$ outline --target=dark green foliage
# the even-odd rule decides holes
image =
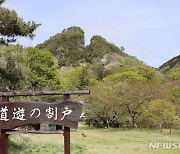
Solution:
[[[57,65],[55,60],[51,53],[48,51],[42,51],[38,49],[32,48],[23,48],[20,46],[14,46],[12,47],[1,47],[0,50],[0,75],[1,91],[18,90],[30,90],[55,89],[59,89],[63,87],[61,87],[60,74],[57,68]]]
[[[86,48],[83,55],[83,58],[86,62],[91,63],[96,63],[100,61],[103,57],[105,55],[109,53],[118,53],[119,55],[128,56],[128,55],[124,53],[121,49],[115,46],[115,45],[108,42],[103,38],[100,36],[93,36],[90,43]]]
[[[0,6],[4,1],[6,0],[0,0]]]
[[[104,55],[109,54],[116,53],[120,56],[126,57],[130,57],[128,55],[124,53],[121,49],[112,44],[107,42],[105,39],[100,36],[93,36],[89,45],[85,47],[84,31],[81,28],[77,27],[71,27],[69,28],[64,30],[60,33],[52,37],[48,40],[41,44],[37,45],[37,48],[51,51],[54,54],[58,61],[59,66],[76,66],[82,64],[80,63],[85,63],[96,64],[100,62]]]
[[[104,77],[104,73],[105,69],[103,65],[101,64],[97,65],[95,65],[92,67],[92,71],[93,70],[97,80],[100,81],[102,81]]]
[[[0,44],[3,43],[8,43],[15,42],[16,40],[15,36],[27,36],[31,38],[33,38],[35,36],[34,33],[33,33],[40,24],[36,24],[34,21],[24,22],[22,18],[19,18],[17,14],[14,10],[12,11],[6,8],[4,8],[0,6]],[[0,3],[0,5],[3,1],[1,0]]]
[[[82,67],[82,71],[80,75],[79,73],[80,81],[79,89],[84,89],[87,85],[88,87],[88,83],[89,81],[87,77],[87,67]]]
[[[80,63],[80,60],[82,60],[82,53],[85,47],[84,37],[84,33],[83,30],[78,27],[70,27],[70,28],[63,30],[62,33],[57,34],[46,41],[42,44],[40,44],[37,46],[39,49],[43,49],[51,51],[54,54],[58,61],[59,66],[68,66],[70,65],[75,66]]]
[[[168,72],[180,67],[180,55],[179,55],[175,57],[165,63],[159,67],[163,72]]]
[[[17,48],[14,48],[14,52],[12,52],[12,48],[3,48],[3,46],[1,46],[0,51],[0,78],[1,88],[0,86],[1,91],[5,91],[14,90],[20,87],[21,81],[25,77],[23,73],[23,66],[19,63],[21,63],[20,60],[21,58],[19,57],[18,59],[19,54],[15,55],[16,49],[20,47],[18,45]]]
[[[20,76],[15,72],[13,70],[13,72],[5,70],[1,68],[0,69],[0,81],[1,85],[0,90],[4,90],[2,89],[6,90],[10,89],[13,90],[17,88],[19,84],[20,80]]]

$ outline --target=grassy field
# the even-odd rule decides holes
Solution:
[[[138,130],[140,129],[132,130],[126,130],[126,131],[119,129],[99,129],[89,128],[83,127],[85,128],[81,128],[76,132],[71,132],[71,153],[74,154],[147,154],[180,154],[180,147],[175,149],[171,148],[172,149],[165,149],[161,148],[155,149],[149,149],[149,142],[157,142],[161,143],[168,142],[180,143],[180,131],[175,131],[171,136],[168,132],[168,130],[164,130],[162,134],[158,130],[152,131],[154,130]],[[24,135],[18,136],[18,135],[10,137],[9,146],[9,154],[63,154],[63,135]],[[85,137],[81,134],[85,134]]]

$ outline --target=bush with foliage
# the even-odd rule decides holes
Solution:
[[[9,47],[1,46],[0,49],[0,75],[1,89],[2,91],[19,90],[31,90],[54,89],[58,89],[62,88],[61,83],[61,76],[59,71],[58,70],[56,61],[53,56],[49,51],[44,51],[34,48],[24,48],[18,45],[16,46]]]

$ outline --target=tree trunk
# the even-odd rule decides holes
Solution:
[[[170,129],[169,127],[170,131],[170,134],[172,134],[172,124],[170,124]]]
[[[109,121],[107,117],[106,124],[107,128],[110,128]]]
[[[160,124],[160,131],[162,134],[162,124]]]
[[[91,123],[91,119],[88,119],[88,125],[90,128]]]
[[[137,118],[133,115],[130,117],[132,118],[133,128],[137,128],[136,119]]]
[[[139,129],[142,129],[142,125],[141,122],[139,127],[141,128]]]

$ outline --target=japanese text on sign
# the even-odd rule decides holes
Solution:
[[[22,121],[27,120],[24,118],[26,113],[25,114],[25,109],[23,108],[17,107],[19,108],[14,108],[14,110],[12,114],[13,114],[13,118],[11,119],[14,119]],[[48,119],[52,119],[57,120],[58,116],[58,109],[57,107],[53,108],[49,107],[50,108],[46,109],[46,116]],[[3,121],[9,121],[7,114],[8,116],[8,107],[6,106],[3,107],[1,107],[0,114],[0,120]],[[37,117],[41,116],[41,110],[39,108],[35,108],[31,110],[29,114],[30,114],[30,117],[39,118]],[[62,116],[61,120],[65,120],[64,119],[66,116],[71,114],[72,113],[72,109],[71,111],[68,107],[65,107],[64,111],[62,111],[63,116]]]
[[[12,129],[21,126],[32,124],[43,124],[41,123],[48,124],[54,124],[68,127],[76,129],[78,125],[78,121],[79,122],[82,109],[82,104],[74,102],[68,101],[63,101],[65,102],[55,103],[44,103],[36,102],[38,103],[20,102],[0,103],[0,130],[7,129]]]

